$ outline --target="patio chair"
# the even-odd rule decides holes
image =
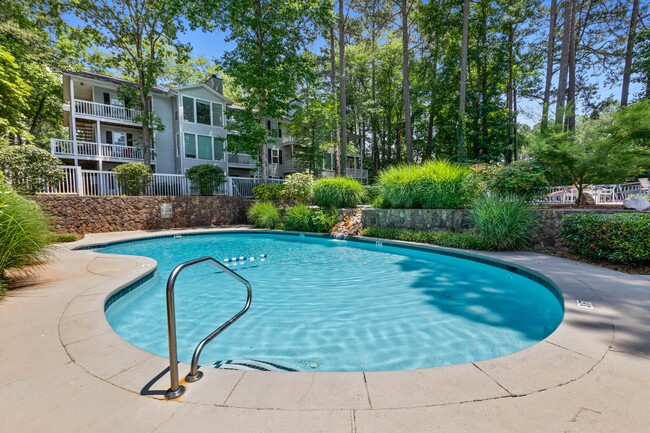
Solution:
[[[596,195],[597,199],[597,204],[600,203],[614,202],[615,186],[611,186],[609,187],[602,187],[598,190]]]
[[[650,193],[650,180],[647,178],[639,178],[640,187],[640,191],[643,193]]]

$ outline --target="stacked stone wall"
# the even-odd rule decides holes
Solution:
[[[53,230],[60,233],[94,233],[119,231],[221,226],[228,225],[245,224],[248,201],[240,197],[214,196],[207,197],[197,196],[168,197],[164,196],[145,196],[131,197],[127,196],[111,197],[47,196],[37,196],[32,199],[40,204],[47,215],[51,217]],[[171,204],[171,214],[167,213]]]

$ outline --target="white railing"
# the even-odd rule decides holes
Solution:
[[[70,140],[55,139],[51,139],[51,151],[54,155],[67,158],[73,158],[95,160],[100,160],[120,162],[143,161],[143,151],[141,147],[119,145],[115,144],[97,143],[82,141],[76,141],[76,147],[74,141]]]
[[[228,154],[228,163],[231,165],[240,165],[248,167],[252,167],[256,166],[257,162],[250,155],[246,154]]]
[[[364,180],[368,180],[368,170],[364,169],[346,168],[346,176],[351,178]],[[322,170],[321,176],[329,178],[336,177],[336,172],[333,170]]]
[[[117,179],[115,171],[82,170],[79,166],[62,166],[64,173],[63,179],[55,185],[46,186],[40,193],[45,194],[70,194],[84,196],[117,196],[126,194]],[[167,174],[153,173],[151,182],[143,194],[149,196],[186,196],[196,194],[190,182],[184,175],[176,174]],[[220,195],[239,196],[249,198],[253,197],[253,188],[263,183],[260,178],[245,178],[227,177],[225,182],[220,186],[216,194]],[[270,179],[268,183],[283,183],[284,179]]]
[[[141,118],[141,111],[118,106],[98,103],[89,101],[75,100],[74,109],[76,114],[117,120],[134,123],[139,122],[137,119]]]

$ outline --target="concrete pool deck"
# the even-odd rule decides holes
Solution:
[[[635,276],[564,259],[532,253],[484,253],[545,274],[560,288],[565,299],[565,318],[559,328],[545,340],[525,350],[492,360],[446,367],[399,372],[343,373],[280,373],[231,371],[203,368],[204,379],[188,385],[186,394],[177,401],[164,401],[163,394],[169,385],[168,360],[131,346],[110,329],[103,312],[106,296],[156,268],[153,260],[141,257],[104,255],[85,250],[70,251],[72,247],[149,236],[195,232],[199,230],[89,234],[84,240],[55,248],[51,260],[41,268],[29,286],[10,292],[0,304],[0,400],[1,432],[202,432],[354,432],[645,432],[650,431],[650,313],[650,276]],[[578,306],[576,300],[592,302],[593,310]],[[182,363],[178,372],[184,377],[190,367]]]

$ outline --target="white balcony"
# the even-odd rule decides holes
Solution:
[[[124,107],[104,104],[81,100],[74,100],[74,114],[78,116],[115,121],[124,123],[141,125],[141,122],[136,120],[141,118],[142,112],[138,110],[129,109]]]
[[[138,147],[112,144],[77,141],[76,144],[71,140],[51,139],[51,152],[56,156],[60,158],[85,160],[115,162],[143,162],[143,150]]]

